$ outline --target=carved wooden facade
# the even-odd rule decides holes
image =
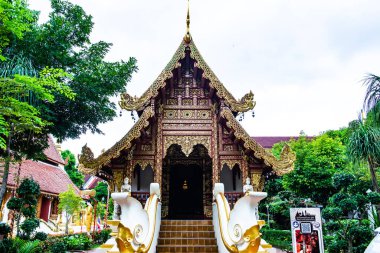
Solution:
[[[203,191],[211,194],[212,185],[220,180],[220,169],[226,164],[231,170],[233,166],[238,165],[243,175],[242,180],[249,176],[256,190],[261,191],[268,173],[284,174],[292,169],[295,158],[289,147],[285,147],[279,160],[267,151],[248,135],[235,118],[238,114],[253,109],[254,104],[252,91],[237,101],[228,91],[205,62],[191,39],[182,41],[176,52],[166,67],[144,94],[140,98],[133,97],[126,93],[121,95],[120,105],[123,109],[137,112],[139,119],[129,132],[111,148],[95,159],[89,147],[84,147],[80,159],[80,168],[84,173],[101,176],[110,182],[114,186],[114,190],[120,190],[123,177],[130,176],[137,163],[143,169],[150,164],[154,171],[154,181],[160,183],[163,191],[163,204],[165,213],[165,201],[168,182],[165,173],[165,167],[170,160],[168,152],[173,145],[178,145],[184,156],[190,157],[196,146],[202,146],[207,153],[202,157],[203,166],[210,166],[210,182],[211,186]],[[210,212],[211,204],[205,195],[205,213]]]

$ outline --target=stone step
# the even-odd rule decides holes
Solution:
[[[216,245],[216,239],[214,238],[190,238],[179,237],[175,238],[159,238],[158,241],[158,245],[179,246],[212,246]]]
[[[160,253],[179,252],[195,252],[199,253],[210,252],[218,252],[217,246],[174,246],[161,246],[161,245],[157,247],[157,252]]]
[[[161,225],[212,225],[212,220],[162,220],[161,223]]]
[[[207,231],[211,232],[215,230],[214,229],[212,225],[163,225],[161,224],[160,230],[161,232],[168,231]]]
[[[173,238],[177,237],[186,238],[215,238],[214,232],[212,231],[160,231],[159,236],[161,238]]]

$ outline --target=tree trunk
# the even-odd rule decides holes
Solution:
[[[6,192],[7,182],[9,174],[9,170],[11,158],[11,138],[13,127],[12,125],[11,127],[11,131],[10,131],[7,139],[6,148],[6,155],[4,167],[4,171],[1,188],[0,189],[0,206],[1,206],[4,196]]]
[[[353,253],[353,246],[352,239],[351,237],[348,241],[348,251],[346,252],[350,253]]]
[[[371,177],[372,184],[374,189],[377,193],[380,193],[380,189],[377,181],[375,169],[375,165],[371,157],[368,157],[368,161]]]
[[[69,232],[69,217],[66,213],[66,220],[65,233],[68,234]]]

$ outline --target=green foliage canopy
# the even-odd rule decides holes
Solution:
[[[71,151],[67,150],[66,150],[61,153],[62,158],[67,162],[65,166],[64,165],[65,170],[68,174],[73,183],[80,188],[83,185],[84,181],[84,175],[79,172],[76,165],[76,161],[75,156]]]
[[[80,211],[82,201],[81,197],[77,195],[75,191],[71,185],[69,185],[68,190],[59,194],[59,203],[58,208],[60,211],[64,211],[66,214],[66,235],[68,232],[68,225],[70,217],[75,213],[75,212]]]

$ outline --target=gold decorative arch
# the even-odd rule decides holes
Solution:
[[[189,156],[192,151],[193,151],[193,147],[198,144],[205,146],[209,155],[211,156],[210,152],[211,148],[211,138],[208,136],[165,136],[164,139],[164,157],[166,156],[167,152],[168,149],[171,145],[176,144],[181,146],[182,150],[186,156]]]
[[[151,160],[135,160],[133,163],[133,167],[134,169],[136,165],[140,165],[141,169],[144,170],[149,166],[151,167],[154,172],[153,165],[155,163]]]
[[[242,168],[241,161],[239,160],[222,160],[221,163],[222,167],[220,168],[223,169],[223,166],[226,165],[227,165],[227,166],[231,171],[235,165],[238,165],[240,170],[242,170]]]

